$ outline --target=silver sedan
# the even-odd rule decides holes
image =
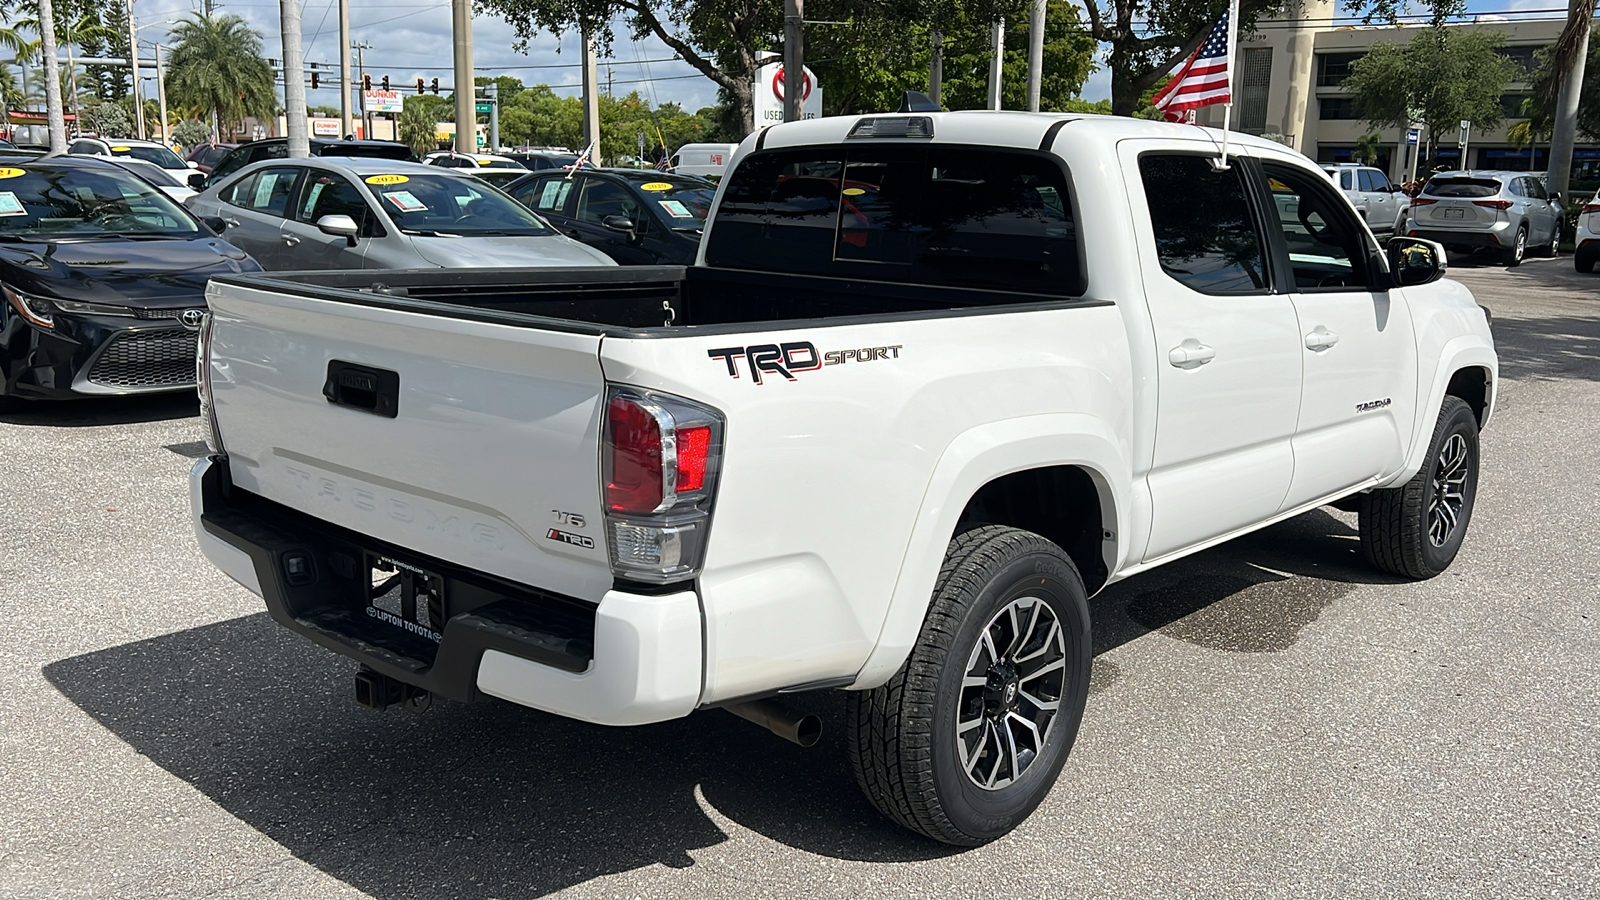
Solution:
[[[466,174],[422,164],[376,159],[324,157],[268,160],[243,167],[185,202],[197,216],[217,217],[225,223],[227,240],[249,253],[267,270],[425,268],[430,267],[613,266],[613,259],[556,231],[531,211],[498,190]]]

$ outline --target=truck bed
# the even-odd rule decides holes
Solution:
[[[951,315],[1024,304],[1033,309],[1085,305],[1085,299],[966,288],[899,284],[870,280],[695,267],[663,266],[658,267],[349,271],[316,271],[226,277],[219,282],[316,298],[473,320],[599,335],[646,337],[683,333],[687,329],[709,334],[742,330],[753,322],[791,322],[813,326],[842,316],[856,322],[938,314]]]

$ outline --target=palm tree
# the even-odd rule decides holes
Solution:
[[[1369,165],[1376,165],[1378,158],[1379,151],[1382,145],[1382,138],[1378,133],[1374,132],[1358,138],[1353,155],[1355,161]]]
[[[405,103],[397,122],[399,139],[419,156],[437,150],[437,123],[427,104],[421,102]]]
[[[225,14],[211,18],[197,13],[175,25],[171,32],[174,42],[167,68],[167,90],[169,101],[179,109],[196,116],[213,115],[220,129],[234,135],[246,117],[266,118],[274,114],[277,106],[271,69],[262,57],[262,36],[237,15]]]

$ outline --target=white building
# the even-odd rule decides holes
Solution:
[[[1279,135],[1285,143],[1321,162],[1348,162],[1359,138],[1376,130],[1357,118],[1349,91],[1342,86],[1352,64],[1378,42],[1407,43],[1420,25],[1400,28],[1358,25],[1334,0],[1297,0],[1286,19],[1260,21],[1254,34],[1240,34],[1234,82],[1233,128],[1255,134]],[[1472,133],[1468,146],[1468,167],[1542,171],[1548,168],[1548,145],[1516,148],[1506,138],[1507,128],[1521,120],[1520,104],[1533,90],[1526,81],[1507,83],[1501,100],[1507,116],[1496,129]],[[1535,51],[1552,45],[1565,23],[1563,17],[1516,21],[1481,21],[1449,27],[1470,30],[1493,30],[1504,34],[1503,53],[1530,69]],[[1379,164],[1395,181],[1403,180],[1411,162],[1403,128],[1376,129],[1385,142]],[[1600,145],[1580,141],[1574,154],[1574,178],[1600,179]],[[1434,160],[1425,160],[1420,175],[1431,165],[1462,166],[1454,127],[1449,134],[1434,135]],[[1200,109],[1197,120],[1202,124],[1221,126],[1221,105]]]

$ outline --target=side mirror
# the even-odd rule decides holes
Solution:
[[[349,215],[338,214],[322,216],[316,223],[316,227],[324,233],[334,236],[342,236],[346,238],[347,246],[354,247],[361,228]]]
[[[190,188],[197,191],[204,190],[207,179],[206,173],[196,171],[191,173],[187,177],[187,183]],[[196,165],[192,162],[191,165]]]
[[[1419,238],[1398,236],[1389,239],[1386,246],[1389,267],[1394,285],[1400,287],[1424,285],[1439,280],[1446,273],[1448,266],[1443,246],[1435,242]]]
[[[226,220],[221,217],[215,216],[206,216],[200,218],[201,223],[220,236],[226,230]]]
[[[626,216],[618,215],[605,216],[602,220],[602,225],[611,230],[628,233],[631,237],[634,234],[635,228],[633,221]]]

